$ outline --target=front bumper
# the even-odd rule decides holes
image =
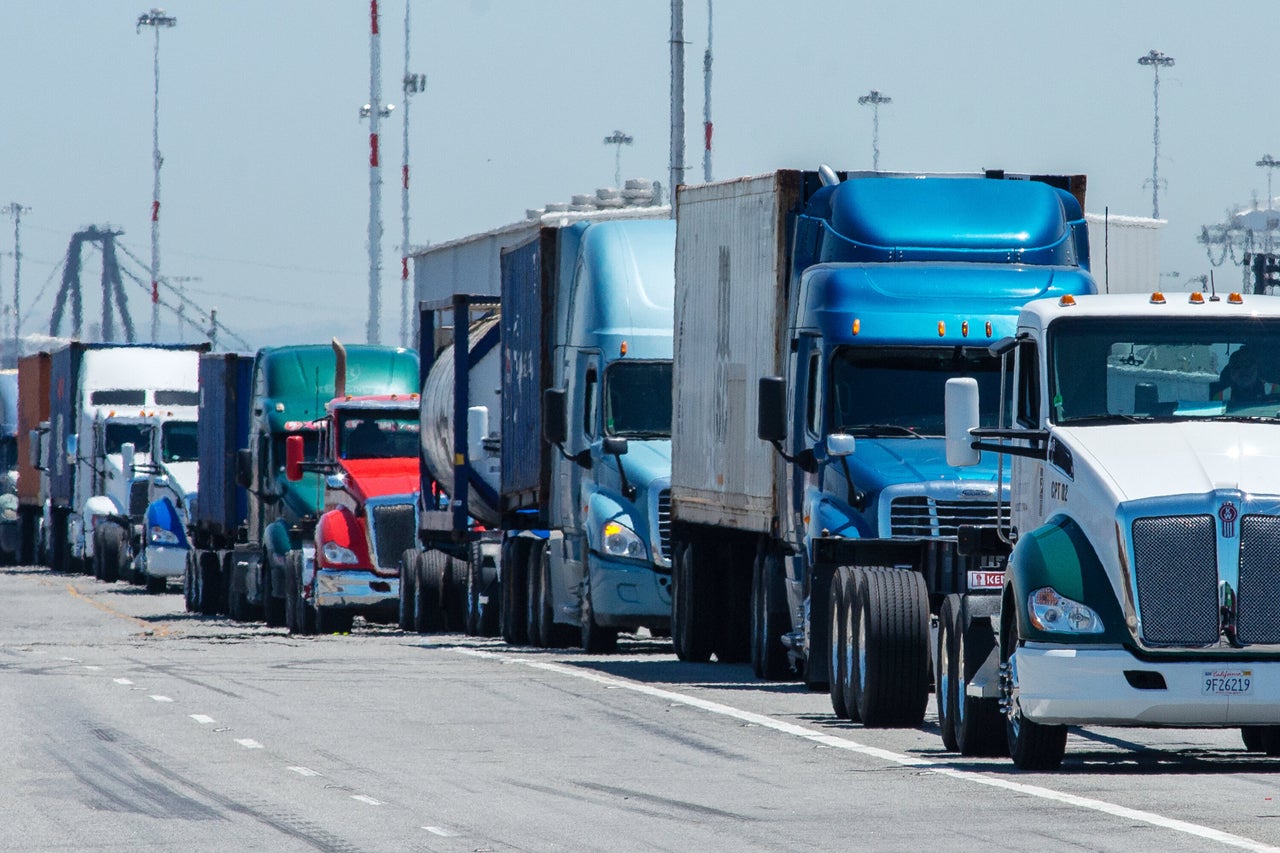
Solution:
[[[315,572],[312,599],[315,606],[323,608],[327,607],[348,608],[359,610],[371,610],[383,608],[399,608],[399,579],[382,577],[368,571],[320,569]]]
[[[149,544],[146,548],[145,573],[152,577],[179,578],[183,576],[189,552],[189,548]]]
[[[592,613],[597,623],[603,626],[630,628],[642,626],[663,627],[669,624],[672,604],[670,574],[657,571],[650,565],[604,558],[592,553],[589,563]]]
[[[1123,648],[1076,648],[1042,644],[1029,644],[1017,650],[1014,660],[1019,691],[1018,701],[1024,717],[1042,724],[1196,727],[1221,727],[1280,724],[1280,662],[1242,659],[1238,661],[1142,661]],[[1248,672],[1249,692],[1238,695],[1216,695],[1203,692],[1207,674],[1217,671]],[[1165,687],[1141,689],[1132,685],[1131,678],[1141,684],[1159,684],[1161,678]]]

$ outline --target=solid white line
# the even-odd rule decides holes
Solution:
[[[174,701],[172,698],[166,696],[160,695],[149,695],[155,701],[165,703],[170,703]]]
[[[126,678],[116,678],[113,682],[122,685],[132,685],[134,682]]]
[[[289,766],[287,769],[300,775],[310,777],[316,777],[322,775],[315,771],[303,766]]]
[[[235,742],[247,749],[260,749],[264,748],[262,744],[252,739],[237,739]]]
[[[385,803],[369,796],[360,794],[351,795],[352,799],[372,805],[382,805]]]
[[[190,714],[189,717],[199,723],[204,724],[210,724],[215,722],[214,718],[201,714]]]
[[[457,833],[448,830],[441,827],[433,826],[423,826],[422,829],[441,837],[457,837]]]
[[[1278,853],[1280,848],[1209,827],[1104,801],[970,771],[960,770],[947,765],[866,745],[770,717],[699,698],[570,666],[507,656],[482,650],[457,648],[458,653],[505,663],[518,664],[594,682],[607,687],[618,687],[764,727],[830,747],[860,754],[903,766],[927,768],[932,772],[959,780],[1005,790],[1149,824],[1238,848],[1268,853]]]

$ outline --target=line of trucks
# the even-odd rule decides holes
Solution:
[[[678,188],[675,206],[552,213],[417,253],[419,351],[338,344],[266,348],[255,354],[81,344],[21,361],[18,386],[47,388],[18,407],[15,559],[139,580],[158,590],[180,576],[188,610],[284,625],[295,634],[348,632],[356,615],[416,632],[463,631],[520,644],[613,652],[621,632],[670,638],[681,661],[750,662],[757,677],[828,691],[834,714],[872,726],[920,726],[932,690],[945,747],[966,755],[1008,754],[1021,769],[1051,769],[1062,762],[1071,724],[1239,727],[1247,749],[1280,755],[1280,485],[1274,434],[1280,406],[1280,306],[1267,297],[1207,294],[1096,295],[1084,209],[1083,175],[839,173],[825,167]],[[1251,354],[1261,379],[1234,389],[1232,366]]]

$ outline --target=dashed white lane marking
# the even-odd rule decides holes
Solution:
[[[287,769],[300,775],[308,777],[317,777],[322,774],[303,766],[289,766]]]
[[[131,685],[134,683],[130,679],[124,678],[114,678],[114,683],[122,685]]]
[[[214,718],[201,714],[190,714],[189,717],[197,722],[201,724],[211,724],[215,722]]]
[[[84,665],[83,669],[90,671],[102,671],[103,667],[95,665]]]
[[[246,738],[247,739],[237,739],[235,742],[247,749],[264,749],[263,745],[255,740]]]
[[[351,795],[352,799],[372,805],[383,805],[384,803],[370,796],[359,794]]]
[[[423,826],[422,829],[441,837],[457,837],[457,833],[451,831],[441,827],[433,826]]]
[[[166,703],[171,703],[175,700],[169,697],[161,695],[150,695],[150,698],[157,702]]]
[[[1117,804],[971,771],[960,770],[945,764],[900,754],[723,704],[566,665],[519,658],[476,649],[456,648],[454,652],[506,664],[517,664],[593,682],[601,685],[618,687],[764,727],[826,746],[864,755],[898,765],[920,768],[961,781],[1011,791],[1025,795],[1148,824],[1237,848],[1265,853],[1280,853],[1280,848],[1252,839],[1182,820]]]

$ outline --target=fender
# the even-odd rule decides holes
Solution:
[[[803,506],[803,515],[806,520],[804,550],[811,565],[816,562],[812,547],[814,540],[826,537],[839,537],[852,539],[869,537],[872,532],[861,515],[846,503],[819,488],[813,486],[806,488]]]
[[[175,538],[177,542],[163,542],[159,544],[175,547],[190,548],[182,518],[168,495],[155,500],[147,507],[145,515],[145,534],[148,544],[157,540],[152,531],[158,528],[170,534]]]
[[[344,570],[359,569],[373,571],[373,566],[364,525],[347,506],[342,506],[321,515],[315,533],[316,552],[315,557],[315,569],[340,569]],[[358,563],[331,563],[325,558],[324,547],[326,543],[331,543],[350,550],[356,555]]]
[[[280,520],[275,520],[265,528],[263,537],[265,550],[270,567],[279,571],[283,570],[285,555],[296,547],[285,523]]]
[[[1011,555],[1006,573],[1004,601],[1006,607],[1012,602],[1015,609],[1020,637],[1025,640],[1062,644],[1125,644],[1131,642],[1122,609],[1096,550],[1077,523],[1068,516],[1055,516],[1046,524],[1020,537]],[[1089,606],[1101,619],[1104,629],[1102,633],[1085,635],[1041,631],[1032,626],[1027,615],[1027,599],[1032,590],[1050,586],[1061,595]]]
[[[597,490],[590,493],[587,500],[587,511],[585,521],[587,545],[589,552],[602,555],[601,540],[604,524],[610,521],[618,522],[633,531],[644,544],[645,557],[638,562],[650,562],[652,545],[649,539],[648,525],[631,502],[609,492]],[[627,559],[627,558],[610,556],[610,559]]]

